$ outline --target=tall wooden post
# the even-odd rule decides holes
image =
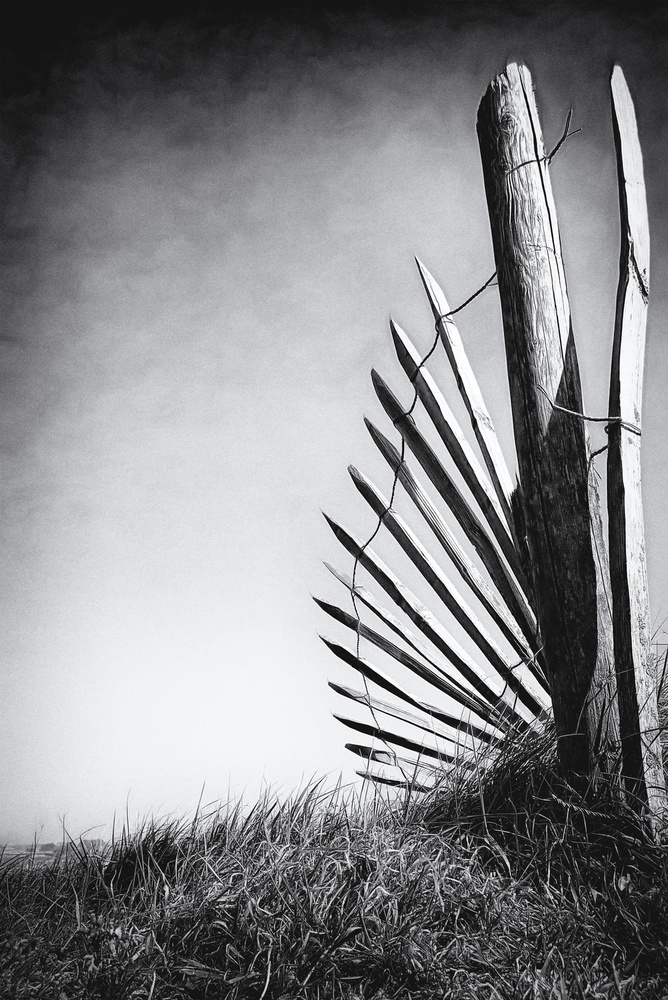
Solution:
[[[657,678],[650,651],[650,622],[641,491],[640,438],[645,336],[649,289],[649,231],[642,159],[633,105],[621,68],[615,66],[611,82],[613,117],[620,199],[621,233],[620,275],[617,298],[610,391],[609,413],[618,418],[609,423],[608,478],[608,499],[611,577],[614,615],[614,635],[622,747],[623,780],[629,799],[637,807],[647,807],[655,825],[665,818],[667,805],[660,739],[657,699]]]
[[[556,724],[561,765],[570,776],[588,776],[611,767],[611,752],[619,742],[613,655],[611,609],[606,549],[601,520],[599,495],[591,464],[588,433],[583,421],[559,408],[582,413],[583,405],[555,207],[530,73],[525,67],[512,64],[491,82],[480,104],[477,125],[501,300],[515,437],[538,614]]]

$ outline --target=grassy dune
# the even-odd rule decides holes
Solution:
[[[75,843],[52,865],[26,865],[10,858],[0,864],[0,997],[64,1000],[79,998],[222,998],[253,1000],[356,998],[486,998],[664,998],[668,996],[668,850],[652,843],[633,816],[601,794],[583,800],[556,777],[553,734],[525,737],[482,774],[456,768],[431,798],[395,801],[312,785],[285,803],[267,796],[248,813],[233,807],[188,824],[153,822],[94,853]]]

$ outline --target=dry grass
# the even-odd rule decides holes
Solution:
[[[0,996],[43,1000],[221,998],[252,1000],[359,998],[422,1000],[434,998],[665,998],[668,994],[668,851],[653,844],[632,816],[603,796],[586,804],[557,778],[551,732],[516,743],[482,779],[459,770],[430,801],[367,799],[314,784],[286,803],[267,796],[248,814],[235,807],[186,825],[173,822],[149,823],[95,855],[73,844],[56,864],[30,867],[6,860],[0,870]]]

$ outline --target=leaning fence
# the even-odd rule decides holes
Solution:
[[[608,415],[604,417],[607,435],[607,538],[587,423],[598,418],[585,415],[550,170],[555,150],[545,151],[531,77],[526,67],[511,64],[490,83],[479,107],[477,126],[496,265],[496,273],[459,307],[452,310],[439,283],[418,260],[418,270],[434,316],[435,332],[430,348],[422,357],[405,331],[391,322],[392,344],[411,391],[411,405],[404,407],[378,372],[371,372],[376,396],[399,438],[398,447],[368,419],[365,425],[392,475],[387,495],[353,465],[349,470],[354,485],[375,515],[374,531],[362,540],[327,516],[332,531],[353,560],[351,574],[329,567],[350,594],[350,610],[318,599],[321,609],[353,635],[349,645],[323,636],[330,649],[362,678],[361,690],[330,682],[339,696],[368,708],[369,722],[337,714],[343,724],[369,741],[346,746],[366,761],[365,779],[426,790],[449,763],[482,745],[497,743],[554,716],[560,765],[571,781],[590,784],[603,775],[615,778],[630,803],[659,824],[667,811],[659,732],[656,660],[651,654],[640,474],[642,376],[649,282],[649,239],[641,154],[633,104],[621,69],[613,69],[611,87],[622,235]],[[455,319],[456,314],[492,283],[499,287],[519,480],[512,478]],[[435,615],[383,560],[373,546],[381,532],[389,534],[443,610]],[[473,432],[466,435],[428,368],[435,351],[444,349]],[[409,499],[431,539],[428,545],[397,511],[399,490]],[[443,702],[435,705],[410,691],[411,674]],[[396,667],[390,674],[372,661],[380,652]],[[417,404],[432,426],[429,435],[419,425]],[[467,648],[452,634],[452,621],[466,634]],[[570,116],[557,149],[569,134]]]

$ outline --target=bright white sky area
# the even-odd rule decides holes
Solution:
[[[6,99],[5,194],[0,404],[2,585],[0,591],[0,841],[57,840],[63,832],[105,837],[113,819],[189,814],[197,804],[243,794],[251,802],[263,784],[288,792],[314,775],[351,781],[360,762],[343,749],[350,736],[331,715],[344,707],[326,684],[344,670],[317,637],[337,630],[310,598],[311,592],[349,608],[349,597],[321,565],[323,557],[350,573],[353,561],[335,541],[320,512],[321,507],[362,537],[375,523],[345,471],[352,461],[387,493],[392,480],[363,426],[363,412],[391,434],[368,377],[375,365],[405,401],[411,397],[392,350],[387,319],[392,315],[426,352],[434,326],[412,258],[417,253],[441,282],[453,306],[469,296],[494,270],[475,126],[477,105],[490,79],[510,58],[526,61],[533,73],[548,148],[558,140],[571,103],[579,132],[558,154],[552,168],[587,411],[606,414],[619,247],[616,179],[607,82],[614,60],[622,65],[636,104],[646,169],[653,253],[644,410],[643,477],[652,618],[657,627],[668,614],[668,428],[664,390],[668,381],[666,164],[668,160],[666,28],[603,11],[579,14],[574,5],[537,5],[537,16],[476,15],[475,3],[468,17],[394,18],[342,16],[323,31],[278,20],[248,30],[201,31],[192,18],[99,32],[57,59],[45,91]],[[459,326],[510,462],[514,463],[498,293],[491,288],[461,315]]]

